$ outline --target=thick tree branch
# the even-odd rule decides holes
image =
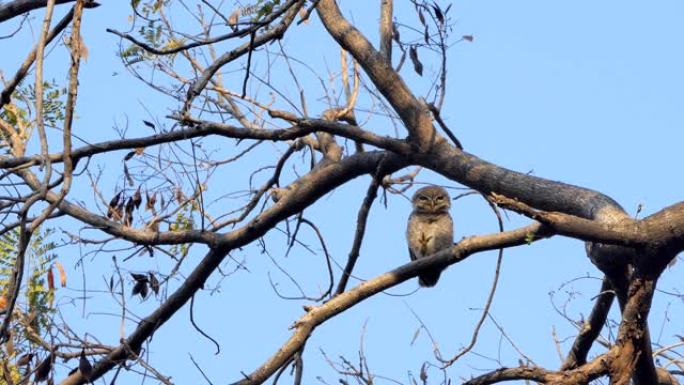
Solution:
[[[322,131],[404,154],[411,148],[403,141],[388,137],[380,136],[356,126],[317,119],[306,119],[298,120],[296,125],[286,129],[276,129],[272,130],[255,128],[238,127],[220,123],[196,120],[189,118],[177,118],[192,126],[168,132],[144,137],[114,140],[83,146],[72,151],[71,158],[75,163],[81,159],[99,154],[112,152],[118,150],[131,149],[215,135],[229,138],[280,141],[292,140],[303,137],[317,131]],[[33,156],[0,158],[0,168],[6,168],[27,167],[40,164],[41,156],[35,155]],[[50,160],[54,163],[62,162],[64,156],[62,152],[49,154]]]
[[[40,8],[46,7],[48,0],[14,0],[0,5],[0,23],[33,10]],[[76,1],[74,0],[56,0],[56,4],[62,4]]]
[[[390,64],[372,45],[365,36],[344,18],[334,0],[321,0],[317,8],[318,13],[326,29],[337,42],[357,60],[380,92],[388,101],[399,115],[409,133],[409,139],[417,146],[420,151],[426,151],[430,149],[436,140],[436,133],[432,125],[432,118],[426,105],[415,97],[398,73],[394,71]]]

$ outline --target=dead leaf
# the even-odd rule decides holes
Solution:
[[[136,209],[137,209],[140,207],[142,200],[141,196],[140,187],[138,187],[132,198],[132,201]]]
[[[146,193],[146,205],[145,209],[146,211],[150,210],[154,211],[156,200],[156,192],[153,193],[151,197],[147,191]]]
[[[122,191],[119,191],[110,201],[108,207],[107,217],[110,218],[114,217],[115,221],[121,218],[121,213],[117,211],[120,201],[122,193]]]
[[[160,284],[158,280],[155,275],[151,272],[149,272],[149,278],[150,288],[154,291],[155,295],[158,295],[160,287]]]
[[[29,365],[32,361],[34,354],[32,353],[27,353],[22,355],[17,359],[16,364],[18,366],[24,366]]]
[[[63,266],[60,262],[56,261],[55,260],[55,265],[58,270],[60,278],[60,283],[61,287],[66,287],[67,282],[67,278],[64,267]]]
[[[79,48],[78,46],[79,51],[79,55],[85,63],[86,61],[87,63],[89,53],[88,49],[81,35],[80,37],[79,42]]]
[[[444,17],[442,12],[437,3],[433,3],[432,7],[434,11],[435,15],[438,20],[440,24],[444,24]]]
[[[238,8],[233,11],[229,16],[227,20],[229,24],[229,25],[235,32],[238,28],[237,26],[238,22],[240,13],[240,9]]]
[[[416,46],[411,46],[409,52],[409,56],[413,64],[415,72],[421,76],[423,71],[423,66],[418,57],[417,50]]]
[[[90,381],[90,378],[92,374],[92,370],[93,370],[92,366],[88,359],[86,358],[84,350],[82,350],[80,355],[79,362],[79,372],[80,370],[82,376],[88,381]]]
[[[48,268],[47,273],[47,277],[48,289],[53,290],[54,290],[55,286],[54,285],[54,277],[53,272],[51,268]]]
[[[15,353],[13,336],[11,331],[8,331],[7,336],[7,341],[5,345],[6,347],[6,352],[8,356],[13,356]]]
[[[50,354],[36,367],[35,372],[34,382],[40,382],[45,381],[48,377],[50,373],[52,366],[53,360],[53,356],[54,355]]]

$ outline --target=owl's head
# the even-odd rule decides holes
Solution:
[[[427,186],[416,191],[412,199],[412,201],[414,212],[424,214],[437,214],[448,213],[451,202],[448,192],[444,188],[437,186]]]

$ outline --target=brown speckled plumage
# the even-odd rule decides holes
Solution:
[[[423,258],[434,254],[453,245],[453,223],[449,212],[451,200],[446,190],[437,186],[428,186],[417,190],[412,198],[413,210],[409,218],[406,236],[411,260]],[[430,287],[436,284],[443,269],[434,269],[422,273],[419,277],[419,285],[425,287]]]

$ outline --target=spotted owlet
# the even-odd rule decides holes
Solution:
[[[413,210],[408,220],[407,232],[406,234],[410,257],[414,260],[430,256],[453,245],[453,222],[449,213],[450,205],[450,197],[446,190],[437,186],[427,186],[416,191],[412,199]],[[425,287],[431,287],[436,284],[443,269],[437,268],[426,271],[419,276],[419,285]]]

